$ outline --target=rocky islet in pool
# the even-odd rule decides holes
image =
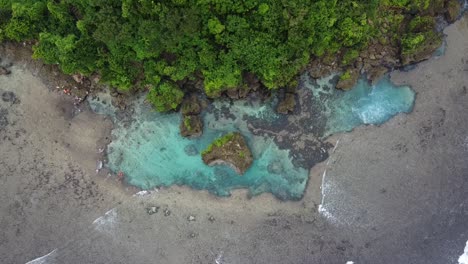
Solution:
[[[204,133],[200,138],[190,139],[181,137],[179,132],[180,114],[176,113],[162,114],[154,111],[140,99],[134,105],[134,118],[129,122],[119,122],[115,111],[110,104],[103,104],[101,100],[90,99],[90,105],[96,112],[109,115],[116,121],[112,132],[113,140],[108,147],[108,167],[115,172],[122,171],[126,176],[127,183],[145,189],[151,189],[155,187],[176,185],[186,185],[195,189],[206,190],[219,196],[228,196],[233,189],[247,188],[253,196],[267,191],[284,200],[297,200],[302,197],[307,183],[310,168],[295,161],[291,150],[280,144],[269,134],[254,133],[252,128],[256,121],[263,124],[262,129],[268,130],[268,125],[277,130],[279,125],[287,126],[286,117],[275,113],[275,99],[264,102],[241,100],[233,102],[226,100],[218,100],[203,113]],[[311,116],[309,121],[323,124],[323,128],[314,137],[323,138],[335,133],[351,130],[355,127],[364,124],[381,124],[397,114],[412,111],[415,94],[409,87],[397,87],[387,78],[383,78],[373,87],[362,78],[351,91],[345,92],[333,88],[333,76],[314,81],[304,77],[299,89],[312,94],[302,103],[315,105],[314,109],[321,112]],[[210,167],[204,164],[200,154],[215,138],[234,131],[240,132],[245,138],[252,152],[254,159],[252,166],[240,177],[233,169],[226,166],[218,166]]]

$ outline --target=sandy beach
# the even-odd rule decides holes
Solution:
[[[351,132],[332,136],[329,140],[335,147],[328,160],[312,168],[309,182],[304,198],[297,202],[281,202],[267,193],[250,199],[243,190],[235,191],[231,197],[223,198],[184,187],[176,187],[135,194],[135,188],[122,185],[104,170],[97,173],[96,169],[103,157],[102,150],[110,140],[111,120],[93,113],[85,106],[75,107],[71,98],[61,92],[62,87],[74,85],[72,80],[61,75],[55,68],[27,59],[27,51],[16,52],[0,46],[1,65],[12,63],[10,76],[0,76],[0,223],[0,263],[304,263],[406,263],[457,263],[468,238],[468,15],[447,28],[447,54],[421,63],[411,72],[392,72],[391,78],[395,83],[409,85],[417,92],[417,98],[413,112],[408,115],[401,114],[379,127],[373,126],[360,127]]]

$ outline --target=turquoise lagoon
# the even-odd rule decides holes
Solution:
[[[186,185],[198,190],[206,190],[219,196],[229,196],[232,189],[247,188],[252,196],[268,192],[283,200],[299,200],[305,191],[310,167],[298,165],[292,152],[297,153],[292,144],[280,144],[272,134],[254,133],[256,122],[262,123],[265,130],[287,131],[290,126],[287,117],[276,114],[274,110],[277,101],[273,99],[263,103],[253,100],[243,100],[232,102],[228,100],[218,100],[206,110],[203,116],[205,126],[203,136],[197,139],[182,138],[179,134],[180,113],[161,114],[154,111],[140,99],[134,104],[132,117],[125,120],[119,118],[116,110],[102,100],[90,99],[90,105],[96,112],[109,115],[114,119],[115,126],[112,132],[113,139],[108,148],[108,161],[106,166],[115,172],[121,171],[125,174],[127,183],[145,189],[175,185]],[[304,93],[304,105],[315,107],[299,107],[297,115],[302,115],[301,111],[319,111],[305,119],[303,124],[323,124],[304,131],[320,139],[337,132],[348,131],[362,124],[381,124],[398,113],[411,111],[414,99],[414,92],[408,87],[396,87],[386,78],[382,79],[374,88],[362,79],[350,92],[344,92],[333,89],[333,76],[314,82],[305,77],[299,89]],[[224,166],[208,167],[202,161],[200,153],[214,139],[230,131],[239,131],[244,135],[255,159],[251,168],[242,176],[237,175],[231,168]]]

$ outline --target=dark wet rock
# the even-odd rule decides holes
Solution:
[[[201,110],[201,106],[197,96],[195,95],[193,95],[183,101],[181,107],[181,113],[184,115],[196,115],[200,114]]]
[[[16,94],[10,91],[5,91],[7,92],[3,92],[1,96],[2,97],[2,101],[7,102],[13,103],[13,104],[18,102],[19,101],[17,97],[16,98]]]
[[[198,115],[186,115],[188,116],[183,116],[180,126],[180,132],[183,137],[198,137],[202,135],[203,129],[203,123],[201,119]]]
[[[8,110],[6,109],[0,109],[0,131],[4,129],[9,125],[8,116]]]
[[[195,156],[199,154],[199,152],[195,145],[194,145],[190,144],[192,145],[187,145],[184,149],[185,153],[190,156]]]
[[[284,97],[278,104],[276,111],[281,114],[286,114],[294,112],[295,106],[296,106],[296,102],[295,95],[291,93],[286,93]]]
[[[231,99],[235,100],[239,99],[239,91],[236,89],[230,89],[226,91],[226,95]]]
[[[213,216],[209,216],[208,220],[212,223],[215,222],[215,218]]]
[[[335,68],[331,66],[322,64],[321,65],[320,61],[313,61],[308,67],[308,71],[311,77],[315,79],[318,79],[324,77],[322,76],[327,76],[331,74]]]
[[[451,23],[455,22],[455,21],[460,14],[462,9],[462,7],[459,1],[457,0],[449,0],[447,3],[446,9],[447,9],[445,16],[448,22]]]
[[[215,140],[206,150],[202,152],[202,158],[205,164],[210,166],[219,165],[227,165],[233,168],[237,173],[241,175],[245,173],[247,169],[251,166],[253,161],[253,157],[251,152],[247,145],[245,140],[240,133],[234,132],[236,133],[231,133],[224,136]]]
[[[336,86],[336,88],[340,89],[347,90],[351,89],[356,83],[360,75],[359,71],[356,69],[352,68],[347,70],[340,76],[340,78]]]
[[[367,71],[367,77],[371,82],[374,85],[388,70],[386,67],[382,66],[378,66],[372,68]]]
[[[12,72],[4,67],[0,66],[0,75],[8,75]]]

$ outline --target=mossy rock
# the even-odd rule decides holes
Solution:
[[[442,34],[434,31],[427,31],[429,32],[414,33],[406,34],[403,39],[402,42],[401,60],[403,65],[406,65],[422,61],[431,58],[434,53],[442,44],[443,39]]]
[[[186,115],[196,115],[200,114],[201,110],[200,102],[199,101],[197,96],[193,95],[185,99],[182,103],[181,109],[181,113],[185,116]]]
[[[344,90],[348,90],[352,88],[356,84],[360,74],[358,70],[359,69],[352,68],[347,70],[340,76],[340,78],[336,86],[336,88]]]
[[[253,162],[253,157],[251,152],[245,140],[241,134],[237,132],[233,132],[225,135],[213,141],[202,153],[202,158],[204,163],[210,166],[219,165],[227,165],[233,168],[238,174],[243,175],[252,164]]]
[[[201,136],[203,131],[203,123],[201,119],[198,115],[186,115],[188,116],[183,116],[180,126],[180,132],[183,137],[190,137],[192,138]]]
[[[462,7],[461,6],[460,2],[457,0],[449,0],[447,3],[446,9],[447,9],[445,16],[447,20],[449,23],[453,23],[457,18],[460,15]]]

